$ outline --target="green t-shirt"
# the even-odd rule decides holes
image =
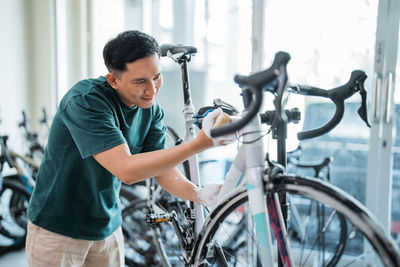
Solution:
[[[59,108],[53,120],[45,153],[37,177],[37,182],[28,209],[28,217],[33,223],[50,231],[76,238],[91,240],[101,240],[107,237],[121,225],[121,212],[119,200],[120,181],[98,163],[92,156],[98,153],[126,142],[132,154],[157,150],[164,148],[166,127],[163,123],[164,114],[162,108],[156,103],[151,107],[147,109],[126,106],[119,99],[114,89],[109,85],[104,77],[81,81],[71,88],[63,98]]]

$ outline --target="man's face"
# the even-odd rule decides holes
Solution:
[[[153,55],[139,59],[131,63],[126,63],[127,70],[123,72],[117,77],[112,73],[107,74],[107,79],[111,86],[115,89],[120,100],[126,105],[131,107],[136,106],[143,108],[149,108],[154,104],[155,98],[162,83],[161,67],[158,55],[154,54]]]

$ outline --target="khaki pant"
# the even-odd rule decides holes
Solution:
[[[28,221],[28,230],[26,242],[26,251],[28,262],[30,267],[83,267],[124,267],[124,242],[121,227],[120,227],[104,240],[93,241],[77,239],[51,232]]]

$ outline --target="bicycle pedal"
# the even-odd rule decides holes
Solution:
[[[167,222],[171,220],[171,214],[164,213],[160,213],[158,214],[147,214],[145,218],[146,223],[153,224],[159,224],[157,223]]]

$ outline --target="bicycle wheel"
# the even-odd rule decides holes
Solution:
[[[179,266],[180,263],[181,249],[180,245],[174,230],[170,225],[166,223],[155,225],[150,225],[145,222],[145,216],[150,212],[147,204],[147,200],[137,200],[123,210],[123,221],[122,228],[125,240],[125,262],[127,266],[164,266],[166,265]],[[161,249],[166,249],[167,259],[162,258],[159,251]],[[160,248],[160,243],[164,247]]]
[[[307,259],[305,251],[311,248],[314,250],[318,249],[323,266],[335,266],[344,251],[347,239],[347,224],[344,216],[318,202],[298,196],[294,196],[291,200],[290,207],[290,218],[287,229],[293,246],[299,247]],[[315,174],[313,177],[329,182],[330,178],[330,170],[329,165],[333,158],[324,158],[324,160],[319,162],[304,162],[298,161],[298,157],[294,159],[294,155],[301,153],[301,147],[298,147],[288,159],[288,173],[298,173],[302,175],[306,175],[311,172]]]
[[[292,194],[290,202],[290,218],[288,224],[288,234],[290,238],[291,246],[296,248],[302,256],[299,260],[299,266],[303,266],[312,254],[318,253],[318,258],[321,263],[319,266],[335,266],[340,259],[344,251],[346,245],[348,232],[346,218],[335,210],[317,201],[297,195]]]
[[[340,259],[336,262],[335,266],[365,266],[364,261],[373,261],[372,266],[400,266],[400,259],[397,246],[393,241],[381,228],[362,205],[356,200],[335,186],[309,177],[291,176],[282,176],[272,180],[268,186],[268,190],[273,193],[287,193],[292,200],[296,198],[302,201],[305,208],[314,201],[325,207],[328,211],[343,214],[349,229],[347,236],[347,244]],[[197,253],[194,259],[195,264],[202,265],[207,261],[212,263],[216,261],[215,253],[209,250],[217,243],[222,249],[229,266],[260,266],[257,257],[252,216],[246,216],[248,197],[245,188],[229,198],[221,205],[214,209],[200,234],[201,238],[196,244],[194,249]],[[318,246],[309,246],[303,249],[290,240],[291,249],[296,266],[327,266],[326,259],[322,261]],[[332,228],[331,232],[337,232],[336,227],[327,225],[325,229]],[[240,223],[242,227],[232,227],[232,222]],[[339,240],[332,239],[332,244]],[[336,234],[333,238],[338,238]],[[315,240],[316,236],[311,238]]]
[[[148,212],[146,200],[138,200],[131,203],[131,205],[123,210],[122,214],[123,220],[122,227],[125,243],[125,264],[129,266],[158,266],[159,261],[157,258],[157,253],[153,241],[154,237],[150,228],[145,221],[145,217]]]
[[[25,244],[27,223],[28,222],[27,211],[29,200],[31,195],[24,185],[15,180],[4,178],[0,198],[0,254],[4,254],[11,251],[23,248]],[[13,199],[18,201],[11,203]]]

